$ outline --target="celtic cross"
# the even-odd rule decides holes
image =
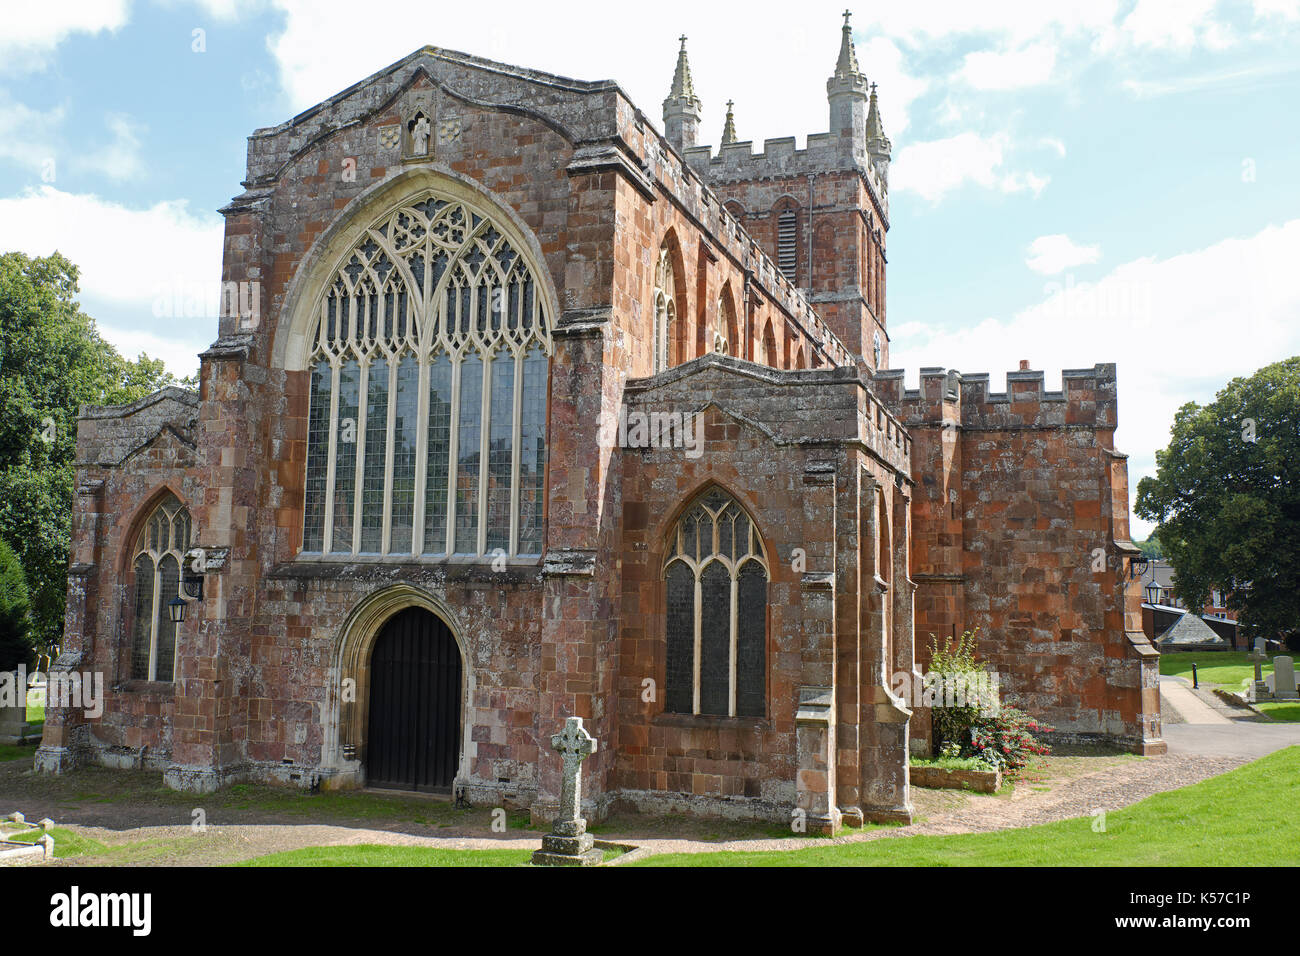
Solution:
[[[581,794],[580,768],[582,762],[597,749],[597,741],[584,729],[582,717],[568,717],[563,731],[551,736],[551,747],[561,755],[563,763],[563,775],[559,811],[556,822],[577,822],[580,818]]]

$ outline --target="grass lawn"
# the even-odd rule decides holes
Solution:
[[[56,859],[98,854],[104,852],[108,849],[104,844],[80,835],[70,830],[55,826],[50,834],[54,840],[54,854]],[[11,842],[36,843],[44,833],[41,829],[35,829],[7,837]]]
[[[1272,702],[1262,702],[1254,705],[1260,710],[1276,721],[1285,722],[1300,722],[1300,701],[1276,701]]]
[[[1165,653],[1160,656],[1160,674],[1167,676],[1180,676],[1191,680],[1193,663],[1197,665],[1199,683],[1203,686],[1209,684],[1223,686],[1235,691],[1254,677],[1254,665],[1248,658],[1250,652],[1242,651],[1226,652],[1199,652]],[[1263,674],[1272,673],[1271,657],[1263,665]]]
[[[0,745],[0,762],[24,759],[33,761],[36,748],[34,744],[20,746],[14,745]]]
[[[1159,795],[1105,815],[1105,832],[1093,832],[1093,817],[1083,817],[1044,825],[992,833],[934,837],[891,838],[789,851],[704,853],[657,856],[630,865],[655,866],[1153,866],[1172,867],[1205,866],[1300,865],[1300,817],[1294,813],[1294,782],[1300,774],[1300,747],[1291,747],[1224,775],[1182,789]],[[1268,840],[1261,843],[1260,834],[1269,834]]]
[[[486,867],[519,865],[528,862],[533,850],[456,850],[422,847],[362,844],[351,846],[334,846],[312,847],[278,853],[256,858],[234,865],[257,867]]]

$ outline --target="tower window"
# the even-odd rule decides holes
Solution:
[[[798,256],[797,213],[793,210],[788,209],[778,214],[777,264],[782,273],[792,282],[796,282]]]

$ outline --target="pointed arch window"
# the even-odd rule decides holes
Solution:
[[[467,202],[428,191],[373,222],[342,260],[321,298],[312,344],[303,551],[310,554],[383,556],[391,559],[541,555],[543,541],[543,498],[547,443],[546,423],[551,323],[536,267],[488,214]]]
[[[676,282],[668,244],[664,243],[660,249],[656,267],[653,303],[653,342],[652,373],[656,374],[670,367],[670,344],[676,332]]]
[[[758,533],[750,518],[734,499],[715,487],[686,509],[668,537],[664,570],[666,586],[666,666],[665,709],[674,713],[726,716],[757,717],[765,716],[767,589],[770,575]]]
[[[135,680],[169,682],[173,680],[176,660],[176,624],[170,620],[168,605],[179,593],[183,558],[190,545],[192,524],[189,512],[170,492],[155,508],[143,525],[136,539],[132,559],[134,582],[131,611],[131,642],[130,675]]]

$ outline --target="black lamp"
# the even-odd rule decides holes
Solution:
[[[174,624],[180,624],[184,620],[187,601],[178,596],[167,603],[168,611],[170,619]]]
[[[1154,580],[1145,586],[1144,593],[1147,603],[1153,605],[1158,603],[1161,588]]]

